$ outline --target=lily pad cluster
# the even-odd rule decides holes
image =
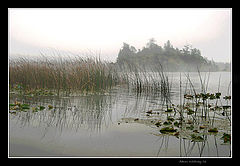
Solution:
[[[201,136],[200,135],[198,136],[194,134],[192,134],[191,137],[192,142],[203,142],[204,140],[205,139]]]
[[[216,117],[228,122],[229,118],[229,113],[227,116],[227,111],[232,111],[226,109],[231,109],[231,105],[217,105],[217,103],[222,103],[216,101],[223,95],[220,92],[216,93],[201,93],[193,95],[189,94],[185,94],[184,97],[186,100],[183,105],[178,105],[170,104],[172,105],[167,104],[161,108],[154,110],[145,111],[147,118],[151,119],[155,118],[155,122],[151,124],[161,129],[158,131],[162,134],[168,134],[174,136],[188,139],[194,142],[203,142],[206,135],[218,135],[222,134],[222,128],[216,124],[214,124]],[[225,143],[230,142],[230,135],[224,134],[222,138]],[[232,96],[226,96],[222,98],[229,101]],[[224,114],[222,116],[222,109]],[[226,117],[219,117],[224,116]]]
[[[188,100],[196,98],[198,99],[200,98],[204,100],[208,99],[212,100],[216,99],[220,99],[221,93],[219,92],[217,93],[201,93],[193,95],[189,94],[184,94],[184,98],[186,99],[190,99]],[[223,99],[227,99],[230,100],[231,98],[231,96],[224,96]]]
[[[165,127],[161,129],[160,128],[160,132],[164,134],[172,133],[177,132],[177,129],[175,129],[172,127]]]
[[[26,112],[32,110],[32,112],[36,112],[44,110],[46,107],[41,105],[33,106],[28,105],[30,104],[23,103],[16,101],[14,103],[10,103],[9,106],[10,113],[14,114],[15,113],[18,111],[21,111]],[[54,108],[53,107],[52,105],[48,105],[48,109],[50,110]]]
[[[47,89],[40,88],[36,89],[31,89],[22,85],[23,84],[15,84],[14,86],[10,86],[10,89],[11,93],[20,94],[20,95],[29,96],[33,96],[31,97],[36,96],[57,96],[57,94],[51,90]]]
[[[30,105],[28,104],[23,104],[19,102],[15,101],[17,102],[10,104],[9,105],[10,110],[15,110],[24,111],[30,109]]]
[[[231,141],[231,135],[229,134],[223,133],[223,135],[220,139],[224,140],[224,143],[230,143]]]
[[[207,131],[210,132],[214,133],[218,132],[218,129],[217,128],[211,128]]]

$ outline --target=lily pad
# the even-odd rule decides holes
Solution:
[[[15,106],[15,104],[9,104],[10,108],[11,107]]]
[[[213,94],[212,93],[209,97],[210,100],[212,100],[216,99],[216,96]]]
[[[188,109],[187,114],[187,115],[191,115],[195,113],[194,112],[192,109]]]
[[[192,125],[188,126],[187,125],[186,129],[191,130],[195,129],[194,128],[194,126]]]
[[[207,131],[209,132],[218,132],[217,128],[212,128]]]
[[[32,112],[38,112],[39,110],[39,108],[37,107],[32,107]]]
[[[200,129],[205,129],[207,127],[205,126],[199,126]]]
[[[204,140],[204,138],[200,136],[197,136],[193,134],[191,136],[192,142],[203,142]]]
[[[193,130],[193,132],[198,133],[199,133],[198,130]]]
[[[140,118],[136,118],[135,120],[134,118],[134,121],[138,121],[139,119]]]
[[[202,93],[200,94],[203,100],[209,99],[207,98],[210,97],[206,94]]]
[[[223,133],[223,136],[219,139],[223,139],[224,141],[224,143],[230,143],[231,141],[231,135],[229,134]]]
[[[166,121],[162,124],[167,125],[171,125],[173,123],[169,121]]]
[[[44,110],[46,108],[43,106],[39,106],[40,111],[41,110]]]
[[[158,127],[162,125],[160,124],[162,123],[158,122],[154,124]]]
[[[178,139],[179,133],[180,132],[177,132],[173,135],[176,136]]]
[[[145,113],[149,114],[152,114],[152,110],[150,110]]]
[[[223,98],[223,99],[228,100],[232,99],[231,98],[231,96],[226,96],[224,97]]]
[[[165,112],[172,112],[174,110],[172,108],[168,108]]]
[[[161,129],[160,132],[164,134],[167,133],[173,133],[177,131],[177,130],[172,127],[165,127]]]
[[[174,122],[174,126],[179,127],[180,123],[176,121]]]
[[[174,118],[170,117],[167,117],[167,120],[172,121],[174,121]]]
[[[217,99],[220,99],[221,93],[216,93],[215,95]]]
[[[48,109],[50,110],[54,107],[52,105],[48,105]]]
[[[22,104],[20,105],[21,109],[30,109],[30,108],[29,104]]]
[[[232,107],[230,105],[226,105],[221,107],[223,107],[223,109],[227,109]]]

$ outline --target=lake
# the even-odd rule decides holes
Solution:
[[[68,97],[41,96],[35,97],[10,94],[9,99],[9,103],[13,103],[17,101],[28,104],[33,107],[44,106],[44,109],[40,111],[22,111],[9,114],[9,156],[12,157],[64,157],[163,157],[231,157],[231,144],[223,142],[221,138],[224,133],[231,133],[231,125],[228,125],[228,120],[224,119],[219,115],[214,113],[215,120],[214,122],[218,127],[219,133],[210,133],[203,136],[204,141],[194,141],[183,136],[179,137],[169,134],[163,134],[159,132],[160,128],[154,124],[157,118],[164,118],[175,113],[167,113],[162,111],[158,111],[162,106],[162,96],[156,92],[155,94],[143,93],[139,94],[130,88],[122,86],[117,86],[106,92],[100,94],[76,95]],[[231,95],[231,72],[201,72],[201,79],[209,93],[221,92],[221,96]],[[168,72],[168,77],[171,87],[171,102],[177,105],[184,99],[180,99],[180,72]],[[190,72],[189,75],[196,91],[201,93],[201,81],[197,72]],[[189,81],[187,81],[186,74],[181,73],[181,95],[191,92]],[[231,101],[221,99],[219,102],[223,105],[231,105]],[[157,114],[145,114],[150,110],[154,110]],[[48,109],[47,105],[52,105],[53,109]],[[231,110],[227,113],[231,116]]]

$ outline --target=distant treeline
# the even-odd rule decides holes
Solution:
[[[157,45],[155,39],[151,38],[144,48],[137,50],[134,46],[130,46],[128,43],[123,43],[123,47],[120,49],[117,60],[117,64],[121,66],[127,63],[134,64],[142,67],[146,70],[152,68],[152,66],[160,65],[167,71],[197,71],[198,69],[201,71],[230,71],[230,63],[218,63],[203,57],[200,50],[196,48],[194,48],[190,45],[185,45],[182,49],[174,48],[172,44],[171,44],[169,40],[165,43],[163,47]]]

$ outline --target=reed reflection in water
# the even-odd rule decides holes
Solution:
[[[173,136],[167,135],[163,135],[157,139],[155,143],[158,143],[158,150],[156,154],[156,156],[161,156],[182,157],[230,157],[231,155],[231,146],[226,144],[227,145],[223,145],[219,140],[219,137],[216,135],[204,135],[203,138],[204,140],[199,142],[184,138],[177,138]],[[173,153],[172,155],[173,149],[175,149],[175,154]],[[177,151],[180,153],[176,154],[176,152]]]
[[[111,96],[102,96],[104,95],[99,96],[95,95],[96,96],[83,96],[79,97],[59,98],[30,98],[32,99],[26,97],[22,98],[18,98],[22,103],[26,103],[31,105],[31,110],[25,112],[21,111],[15,114],[10,116],[10,119],[16,121],[16,125],[18,125],[22,127],[31,126],[39,127],[47,129],[47,128],[52,127],[61,132],[63,128],[70,130],[76,131],[77,132],[80,127],[86,128],[87,130],[94,131],[101,131],[102,126],[107,127],[111,121],[111,116],[112,106],[113,102]],[[39,105],[45,106],[45,110],[35,112],[33,108]],[[47,105],[52,105],[53,109],[48,110]]]

